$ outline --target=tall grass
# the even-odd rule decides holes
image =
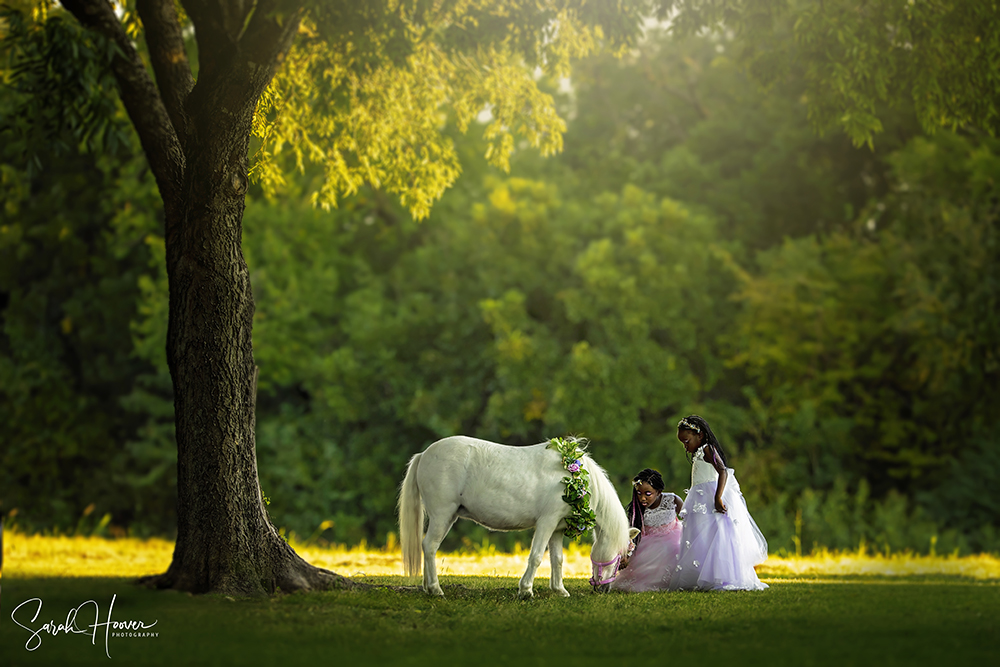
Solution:
[[[768,541],[770,552],[783,558],[825,552],[860,551],[864,553],[879,553],[886,556],[901,552],[935,557],[939,554],[968,555],[979,553],[1000,554],[1000,530],[991,524],[985,524],[975,529],[962,531],[937,521],[922,507],[896,491],[890,491],[883,499],[873,500],[869,484],[862,479],[852,491],[845,480],[839,478],[829,491],[806,489],[797,496],[782,495],[768,504],[747,498],[751,512]]]
[[[159,538],[145,539],[121,537],[31,535],[8,530],[5,535],[5,575],[17,578],[42,577],[136,577],[165,571],[172,558],[173,542]],[[1000,558],[987,554],[963,556],[955,555],[921,555],[910,552],[881,553],[862,548],[851,551],[818,550],[803,556],[774,555],[757,570],[762,577],[810,577],[877,574],[884,575],[948,574],[983,579],[1000,579]],[[403,572],[401,554],[394,535],[382,546],[319,545],[291,540],[292,546],[306,559],[316,565],[353,577],[399,575]],[[512,552],[499,551],[493,544],[486,541],[477,544],[469,542],[461,551],[438,554],[438,570],[442,576],[474,576],[519,577],[524,571],[528,551],[518,543]],[[570,578],[588,578],[591,573],[588,543],[570,542],[565,549],[564,575]],[[549,566],[546,558],[539,569],[538,577],[548,577]]]

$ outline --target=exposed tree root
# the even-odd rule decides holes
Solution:
[[[368,586],[328,570],[311,565],[303,559],[280,537],[269,535],[265,540],[267,547],[233,558],[224,563],[210,563],[204,558],[187,558],[175,553],[174,560],[167,572],[140,578],[136,583],[147,588],[177,590],[196,594],[215,593],[241,597],[257,597],[302,591],[343,590]],[[177,565],[188,562],[193,565]]]

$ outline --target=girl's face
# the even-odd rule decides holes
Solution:
[[[635,487],[640,504],[645,508],[656,505],[662,492],[655,490],[648,482],[642,482]]]
[[[678,434],[677,436],[687,452],[692,453],[696,451],[703,443],[704,439],[704,434],[689,430],[678,430]]]

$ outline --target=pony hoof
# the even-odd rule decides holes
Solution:
[[[428,594],[437,596],[444,597],[443,591],[439,585],[436,585],[429,588],[425,588],[425,590]]]
[[[557,589],[553,589],[554,594],[559,597],[570,597],[569,592],[564,588],[559,588]]]
[[[526,590],[520,590],[518,594],[518,598],[522,600],[526,600],[534,598],[533,589],[528,589]]]

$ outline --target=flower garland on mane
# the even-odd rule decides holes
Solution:
[[[583,466],[583,461],[587,440],[571,436],[566,438],[553,438],[548,441],[547,448],[555,450],[561,457],[561,464],[570,474],[562,479],[566,490],[562,498],[572,509],[571,515],[565,518],[566,527],[564,533],[567,537],[576,538],[594,527],[596,523],[596,515],[590,506],[589,473]]]

